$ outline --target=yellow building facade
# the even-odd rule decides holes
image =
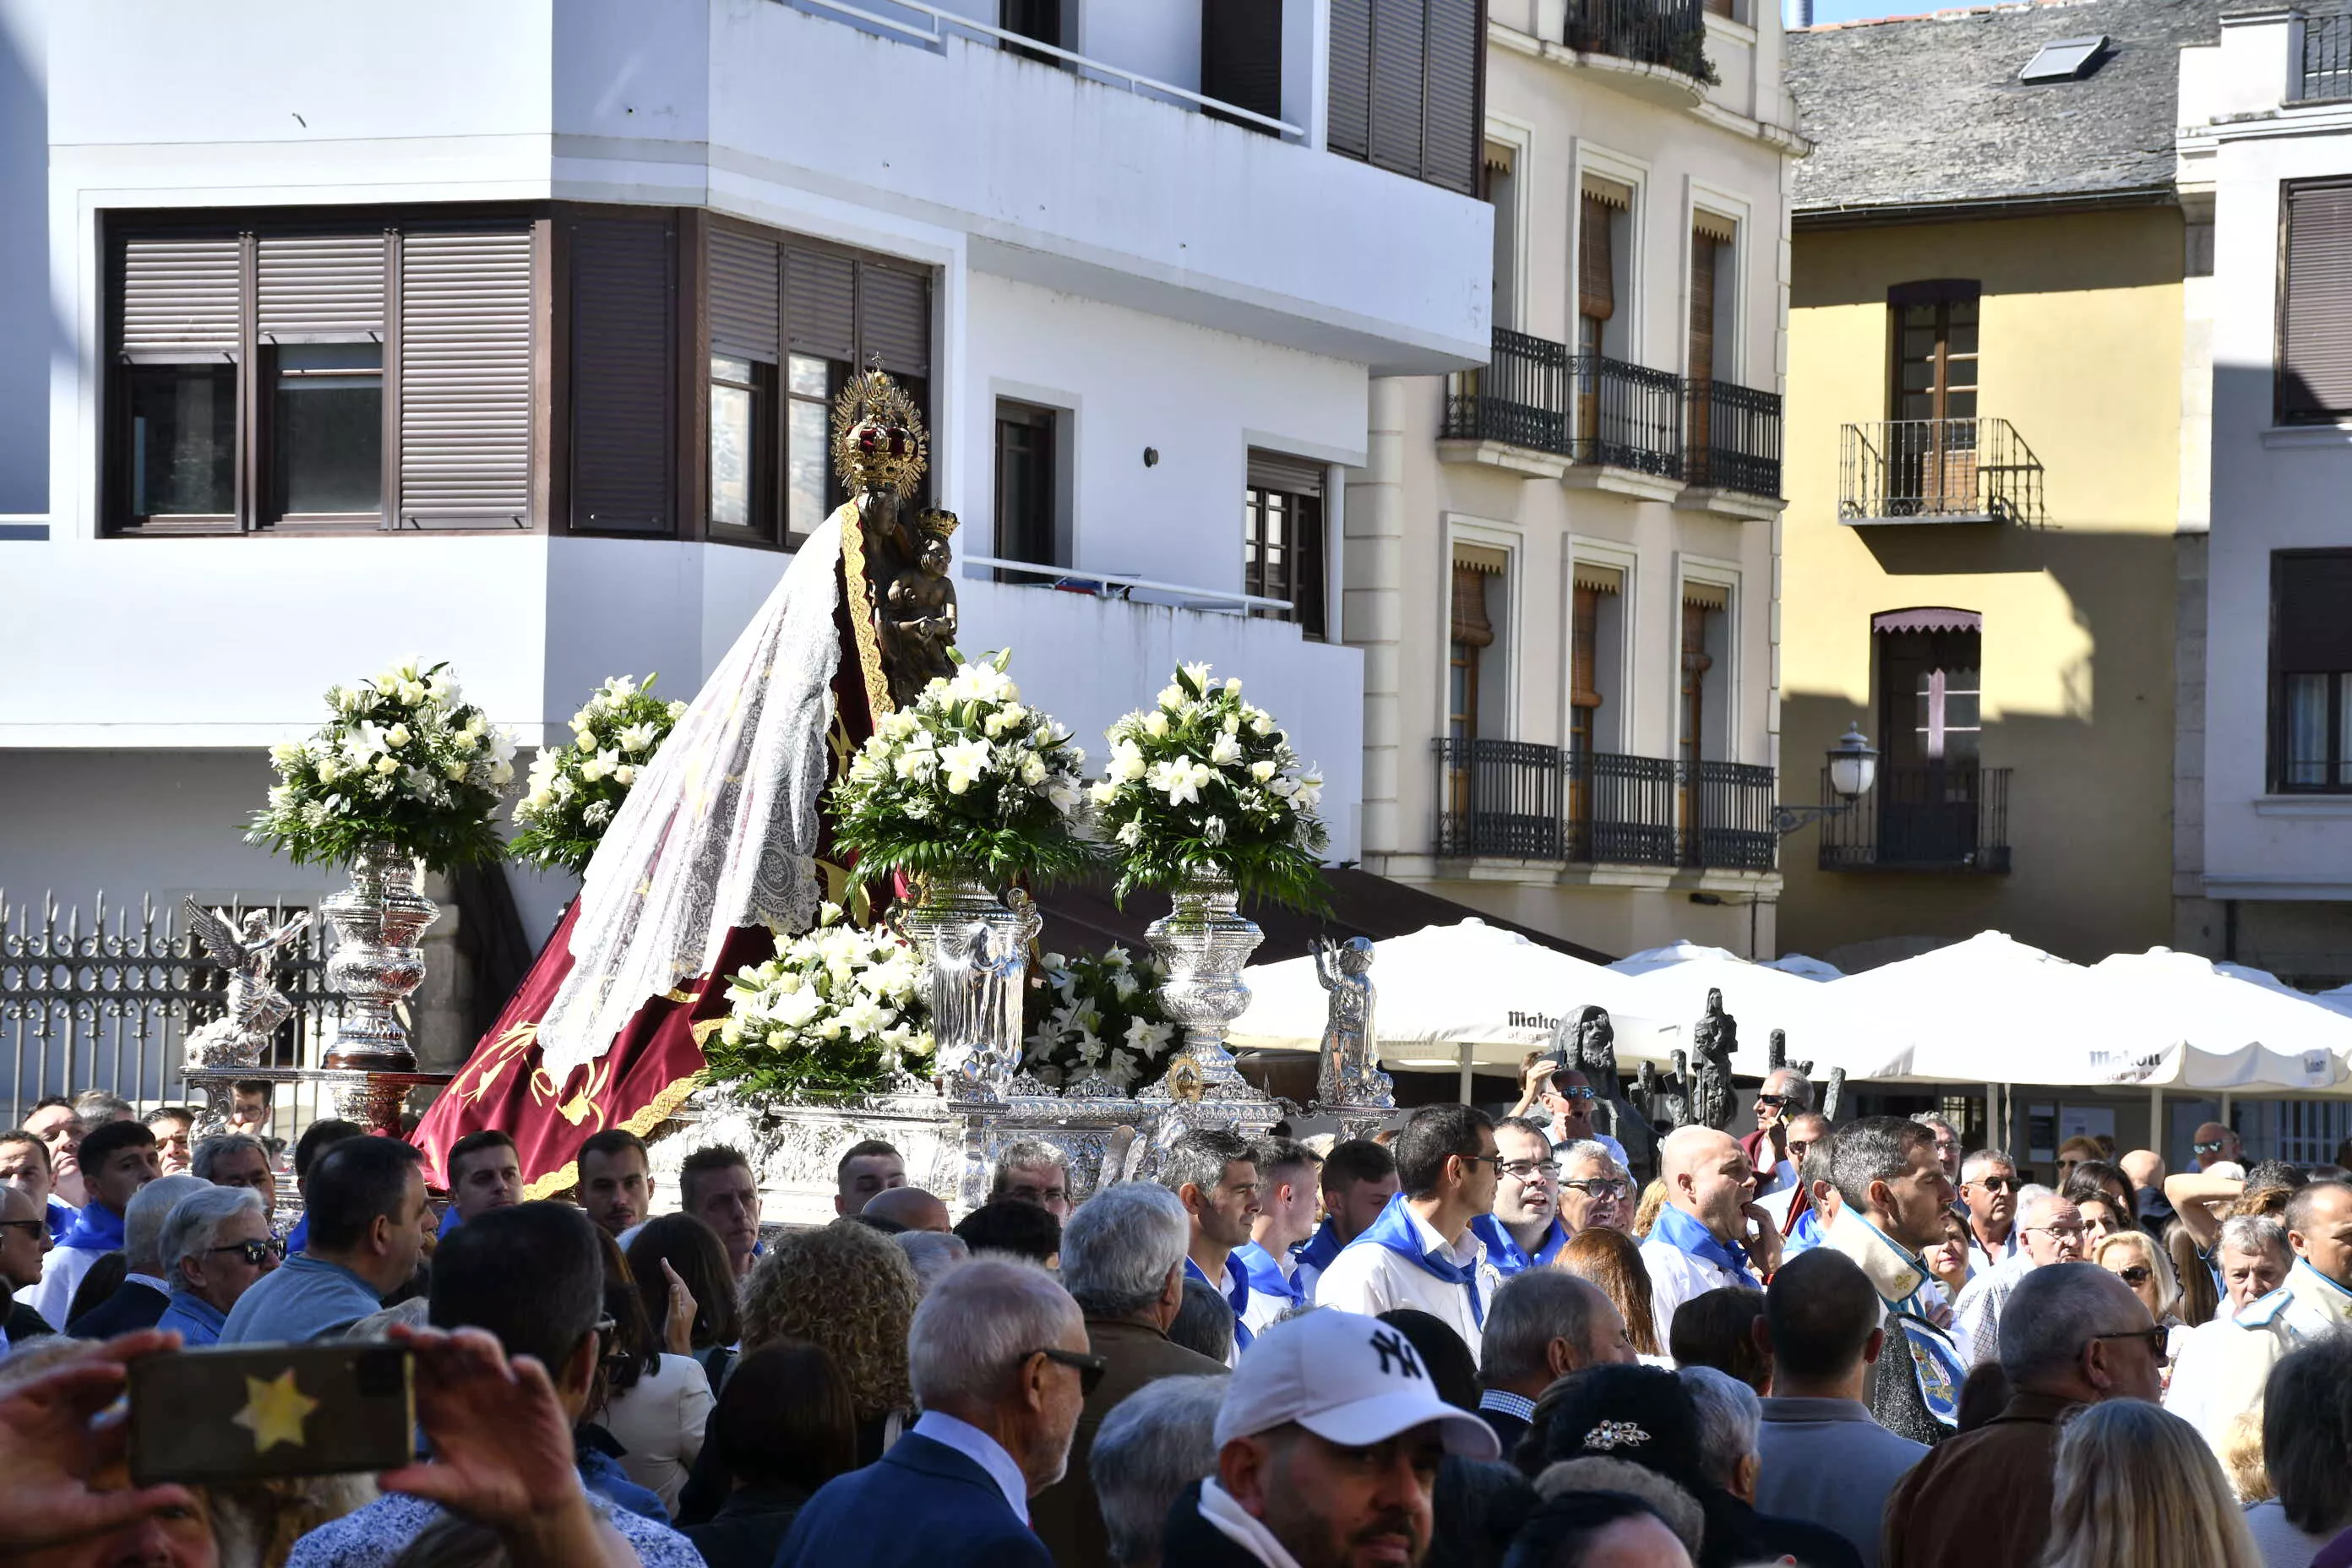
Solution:
[[[1862,968],[1991,929],[2080,962],[2164,942],[2169,932],[2177,550],[2181,521],[2184,220],[2168,185],[2168,152],[2136,162],[2057,142],[2024,163],[2004,160],[2021,113],[2117,121],[2063,132],[2129,141],[2149,124],[2170,125],[2172,50],[2160,36],[2034,98],[2011,91],[2056,22],[2030,8],[1793,35],[1792,84],[1820,164],[1801,171],[1794,225],[1781,597],[1782,801],[1837,805],[1822,760],[1852,725],[1879,752],[1874,787],[1783,845],[1780,947]],[[1997,78],[1984,95],[1964,83],[1907,121],[1895,112],[1906,75],[1943,68]],[[2096,21],[2124,38],[2149,7],[2103,0]],[[1888,123],[1860,126],[1876,94]]]

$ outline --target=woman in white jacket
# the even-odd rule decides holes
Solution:
[[[618,1461],[630,1479],[656,1493],[673,1516],[702,1440],[714,1399],[705,1371],[691,1356],[663,1351],[619,1247],[607,1237],[606,1268],[628,1288],[606,1290],[607,1309],[615,1321],[604,1359],[605,1402],[592,1418],[611,1435],[623,1451]],[[670,1318],[692,1321],[696,1305],[672,1273]]]

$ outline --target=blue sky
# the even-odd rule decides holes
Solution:
[[[1919,15],[1963,3],[1967,0],[1918,0],[1915,3],[1885,0],[1815,0],[1813,19],[1816,24],[1850,21],[1878,16]]]

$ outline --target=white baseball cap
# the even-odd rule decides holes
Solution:
[[[1334,1309],[1318,1309],[1278,1323],[1255,1338],[1232,1374],[1213,1428],[1216,1445],[1295,1423],[1328,1441],[1348,1447],[1369,1447],[1425,1424],[1436,1423],[1448,1453],[1481,1461],[1498,1458],[1500,1443],[1483,1417],[1446,1403],[1404,1333],[1373,1318]]]

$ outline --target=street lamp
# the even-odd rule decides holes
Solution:
[[[1869,793],[1875,782],[1878,753],[1853,723],[1827,754],[1828,776],[1834,801],[1817,805],[1777,805],[1774,811],[1774,827],[1779,836],[1786,837],[1808,826],[1851,810],[1857,798]]]

